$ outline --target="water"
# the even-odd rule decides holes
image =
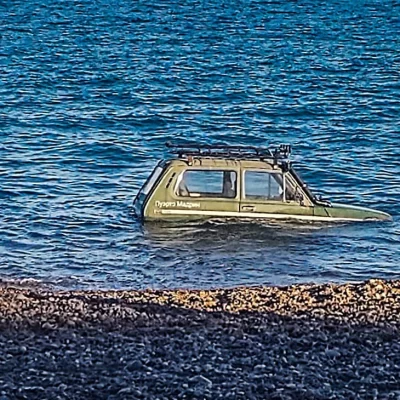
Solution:
[[[66,288],[79,287],[117,288],[202,287],[362,280],[368,278],[400,278],[399,156],[400,94],[400,2],[368,0],[292,1],[279,2],[274,0],[191,1],[64,0],[14,0],[0,3],[0,251],[1,279],[42,281]],[[213,223],[177,226],[142,226],[132,217],[132,199],[157,160],[165,156],[164,141],[180,139],[199,142],[261,145],[284,142],[293,144],[299,172],[314,190],[333,200],[374,207],[393,214],[394,222],[328,226],[246,225]]]

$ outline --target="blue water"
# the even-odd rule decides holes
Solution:
[[[187,0],[177,1],[79,0],[15,0],[0,2],[0,279],[38,281],[65,287],[133,288],[162,287],[206,287],[304,282],[353,281],[369,278],[400,278],[400,140],[400,1],[368,0],[282,1],[270,0]],[[164,141],[178,139],[211,143],[266,145],[283,142],[293,145],[299,172],[314,190],[333,200],[377,208],[393,214],[394,222],[330,226],[248,225],[209,223],[202,225],[141,227],[132,214],[132,199],[159,158],[165,156]]]

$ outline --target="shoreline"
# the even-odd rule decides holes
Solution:
[[[59,328],[63,326],[62,320],[70,317],[79,324],[103,322],[109,320],[114,322],[119,319],[129,324],[135,321],[130,310],[146,307],[150,310],[155,307],[170,307],[176,310],[194,310],[202,313],[215,312],[236,314],[243,313],[275,314],[281,316],[301,318],[314,317],[343,320],[354,323],[377,323],[393,325],[400,324],[400,280],[372,279],[357,283],[331,284],[297,284],[285,286],[242,286],[218,289],[155,289],[133,290],[113,289],[103,290],[59,290],[48,287],[15,285],[0,281],[0,321],[14,323],[14,316],[18,315],[17,321],[22,322],[31,315],[41,316],[36,321],[36,326],[42,320],[53,320]],[[102,309],[101,317],[98,321],[90,311]],[[63,317],[58,322],[57,317]]]
[[[56,291],[0,285],[0,399],[66,398],[70,399],[93,398],[115,399],[180,398],[217,399],[321,399],[398,398],[400,392],[400,280],[371,280],[355,284],[294,285],[283,287],[244,287],[208,290],[160,290]]]

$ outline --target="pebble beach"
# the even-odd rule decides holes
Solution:
[[[25,287],[2,283],[0,289],[0,399],[298,399],[400,399],[400,281],[369,280],[355,284],[296,285],[283,287],[266,286],[208,290],[84,291],[60,291],[39,287]]]
[[[400,1],[291,1],[259,0],[243,1],[14,0],[0,2],[0,200],[0,400],[163,400],[167,399],[224,400],[400,400],[400,221],[399,212],[400,174],[399,128],[400,124]],[[168,141],[187,145],[271,147],[283,143],[292,145],[294,168],[318,199],[381,210],[394,216],[392,222],[300,224],[266,221],[219,221],[142,224],[133,214],[133,200],[159,161],[172,156],[164,144]]]

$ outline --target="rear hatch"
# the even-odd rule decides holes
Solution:
[[[145,205],[148,197],[151,193],[162,174],[165,166],[162,160],[155,168],[151,174],[137,194],[134,200],[133,205],[133,209],[135,214],[138,218],[142,218]]]

